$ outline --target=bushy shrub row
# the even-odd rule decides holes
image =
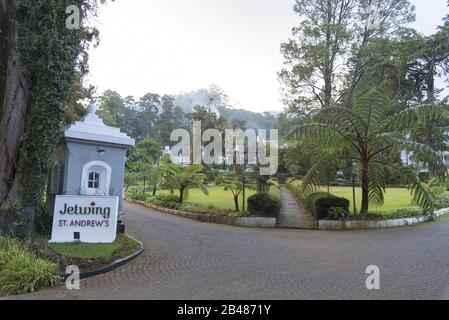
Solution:
[[[36,291],[43,287],[56,286],[61,280],[59,274],[59,268],[56,263],[44,260],[39,258],[30,250],[17,240],[12,239],[0,236],[0,291],[4,294],[22,294]]]
[[[173,209],[177,209],[180,205],[180,200],[179,196],[173,195],[157,195],[156,197],[150,196],[146,198],[146,202],[149,203],[166,208]]]
[[[279,183],[275,181],[270,182],[271,185],[267,194],[256,194],[248,198],[248,212],[253,215],[264,217],[278,217],[280,212],[281,206],[281,194],[280,190]]]
[[[393,217],[398,219],[401,218],[415,217],[418,216],[423,215],[423,213],[422,209],[418,206],[408,206],[410,207],[405,207],[396,209],[393,213]]]
[[[139,201],[146,201],[147,197],[147,196],[143,191],[143,190],[136,188],[129,188],[128,192],[127,190],[126,192],[126,196],[130,199],[136,200]]]
[[[434,204],[436,209],[442,209],[449,208],[449,193],[447,192],[437,197],[436,196]]]
[[[234,210],[230,209],[220,208],[218,208],[211,204],[207,206],[203,206],[196,204],[185,202],[177,209],[180,211],[202,214],[206,214],[222,216],[228,216],[234,213]]]

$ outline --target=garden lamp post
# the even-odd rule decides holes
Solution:
[[[356,164],[354,160],[352,163],[352,164],[351,176],[352,180],[353,202],[353,211],[355,217],[356,215],[357,210],[356,207],[356,196],[355,192],[356,176]]]

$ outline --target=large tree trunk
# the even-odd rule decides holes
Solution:
[[[21,179],[18,170],[18,164],[21,138],[24,131],[26,110],[27,110],[29,84],[26,78],[26,67],[22,64],[17,43],[17,27],[14,0],[1,0],[1,6],[6,11],[9,19],[8,32],[8,57],[7,74],[3,104],[0,121],[0,205],[6,202],[16,205],[20,200],[21,192]]]
[[[362,175],[361,179],[362,193],[361,215],[364,216],[368,215],[369,211],[369,189],[370,179],[369,168],[369,164],[367,161],[366,163],[362,163]]]
[[[4,93],[6,77],[6,72],[8,57],[8,15],[6,5],[6,1],[0,0],[0,116],[2,112],[2,108]]]
[[[428,75],[426,80],[427,84],[427,98],[426,103],[430,104],[434,104],[435,100],[435,57],[433,56],[431,60],[428,63]]]

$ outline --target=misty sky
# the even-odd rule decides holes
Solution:
[[[293,11],[294,0],[116,0],[102,7],[96,23],[101,33],[101,42],[99,47],[91,51],[90,65],[91,73],[88,78],[88,82],[97,86],[99,93],[107,89],[115,90],[123,96],[132,95],[139,97],[148,92],[163,94],[173,94],[207,87],[212,83],[224,88],[233,104],[253,111],[282,110],[277,73],[282,67],[283,58],[280,52],[280,43],[285,41],[291,36],[291,28],[299,24],[299,18]],[[411,0],[416,6],[417,21],[413,26],[425,34],[433,33],[449,10],[446,6],[447,0]]]

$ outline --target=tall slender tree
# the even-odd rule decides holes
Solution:
[[[339,100],[339,95],[342,88],[342,79],[339,75],[343,72],[344,66],[340,62],[347,60],[351,37],[350,26],[353,12],[357,1],[351,0],[296,0],[294,10],[303,20],[298,27],[292,29],[294,38],[281,45],[281,51],[284,56],[286,66],[279,74],[282,81],[285,85],[287,100],[294,109],[298,104],[305,108],[327,107]]]
[[[351,30],[353,37],[351,40],[351,57],[348,64],[349,72],[347,76],[348,82],[347,88],[344,93],[345,103],[348,108],[352,108],[354,96],[364,90],[364,88],[357,90],[358,85],[365,72],[366,69],[372,67],[369,62],[371,57],[370,45],[372,42],[385,37],[394,37],[398,35],[403,26],[415,20],[414,7],[408,0],[359,0],[355,12],[355,18]]]

